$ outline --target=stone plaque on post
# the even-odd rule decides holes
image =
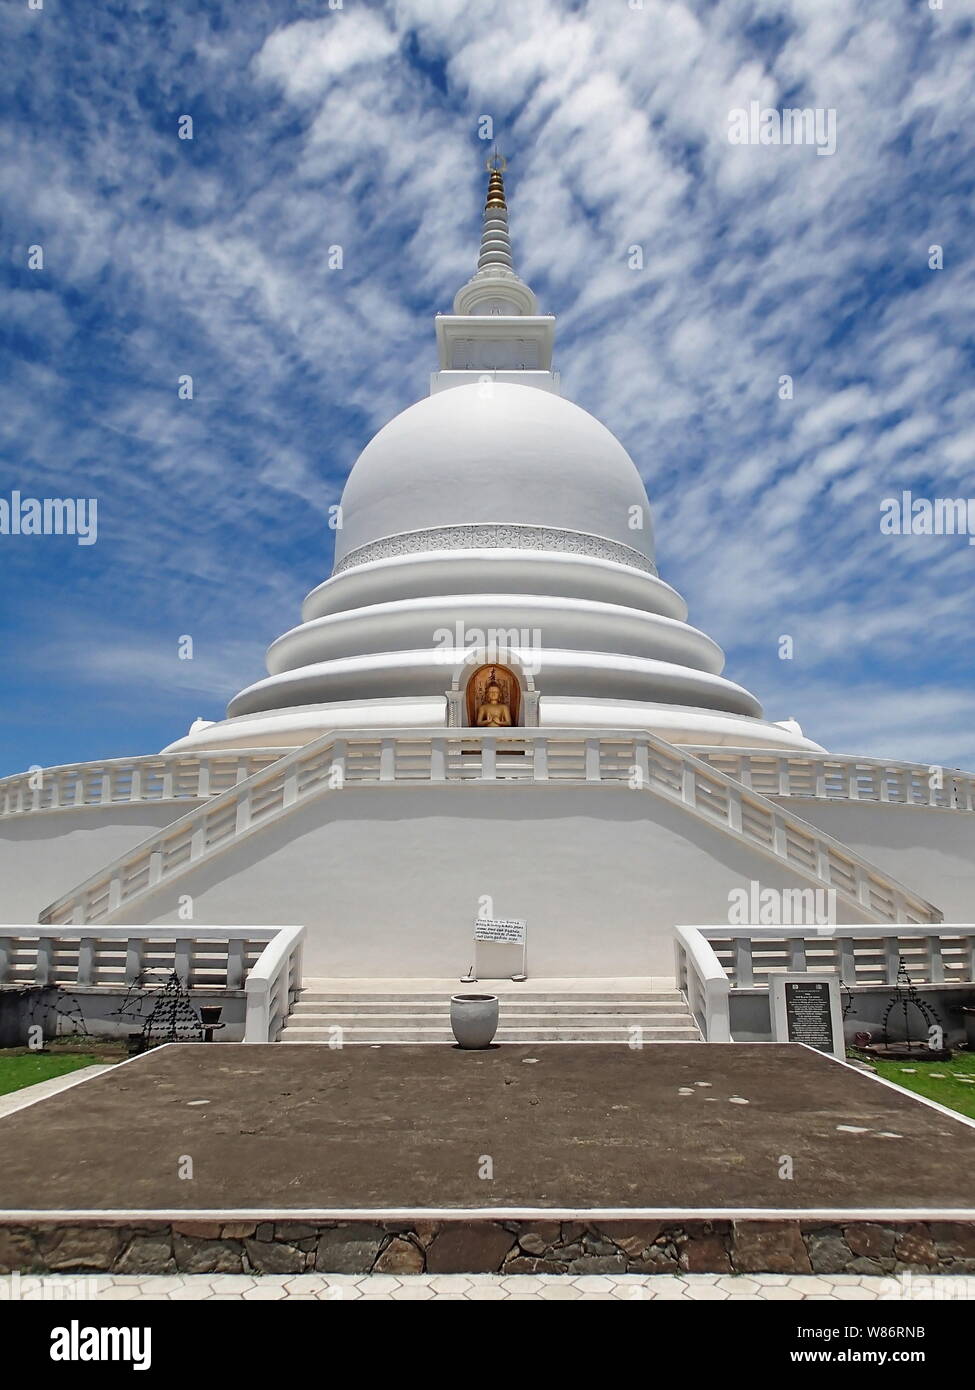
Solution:
[[[770,977],[770,1000],[774,1040],[802,1043],[840,1058],[845,1057],[839,978],[835,975],[827,974],[787,973]]]

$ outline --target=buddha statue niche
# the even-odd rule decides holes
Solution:
[[[476,712],[476,725],[492,727],[510,727],[513,722],[509,705],[503,701],[501,686],[492,678],[485,688],[483,701],[479,705]]]

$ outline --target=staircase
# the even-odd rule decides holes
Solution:
[[[587,1042],[626,1045],[700,1041],[700,1032],[681,993],[670,987],[638,988],[642,981],[633,981],[634,988],[605,988],[605,982],[594,981],[588,990],[580,980],[571,990],[537,981],[521,986],[498,980],[465,986],[456,981],[403,981],[401,988],[346,990],[343,981],[307,981],[279,1037],[279,1042],[354,1045],[437,1043],[454,1044],[449,1019],[451,993],[492,992],[500,995],[500,1020],[495,1042],[514,1044]]]

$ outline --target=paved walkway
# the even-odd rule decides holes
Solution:
[[[49,1097],[53,1096],[110,1069],[108,1065],[92,1064],[5,1094],[0,1097],[0,1117],[15,1113]]]
[[[641,1301],[645,1299],[719,1301],[727,1300],[794,1301],[905,1300],[963,1301],[975,1299],[975,1276],[900,1275],[891,1277],[840,1275],[807,1276],[773,1275],[726,1276],[718,1275],[591,1275],[585,1276],[415,1275],[322,1275],[262,1276],[214,1275],[148,1276],[0,1276],[0,1303],[11,1299],[186,1300],[304,1300],[343,1301],[363,1299],[404,1300],[574,1300],[583,1299]]]

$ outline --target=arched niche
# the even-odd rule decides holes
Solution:
[[[477,667],[467,679],[465,708],[468,727],[479,727],[479,712],[483,706],[489,704],[489,689],[495,685],[499,693],[498,705],[507,708],[510,716],[510,726],[519,726],[522,702],[520,682],[515,672],[505,665],[497,663],[486,663]],[[506,727],[503,725],[485,725],[485,727]]]

